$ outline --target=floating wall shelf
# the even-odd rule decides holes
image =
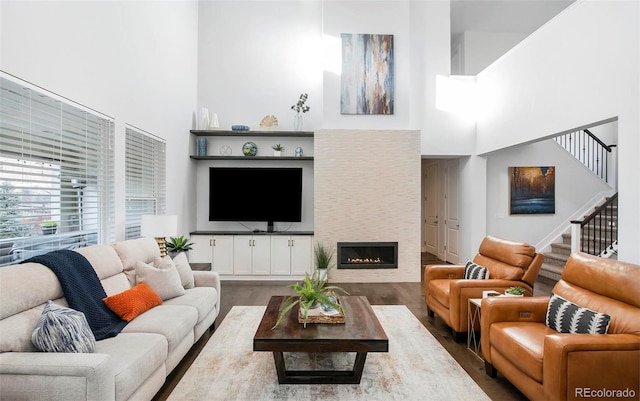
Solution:
[[[243,136],[266,137],[313,137],[315,132],[311,131],[248,131],[215,130],[190,130],[191,133],[197,136]]]
[[[312,161],[314,157],[310,156],[297,157],[289,156],[212,156],[201,156],[191,155],[190,158],[197,160],[241,160],[245,161],[260,160],[274,160],[297,161]]]

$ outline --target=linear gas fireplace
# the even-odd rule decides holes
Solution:
[[[397,268],[398,264],[397,260],[398,256],[398,242],[339,242],[337,245],[337,267],[340,269],[358,269],[365,268],[369,269],[388,268]]]

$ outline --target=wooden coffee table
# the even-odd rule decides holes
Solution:
[[[279,308],[286,296],[272,296],[253,339],[253,351],[272,351],[280,384],[360,384],[367,352],[388,352],[388,339],[366,297],[362,296],[341,296],[340,300],[345,311],[345,323],[308,323],[306,328],[297,320],[298,306],[294,307],[281,322],[276,329],[272,330],[279,313]],[[286,370],[283,352],[355,352],[356,356],[353,370]]]

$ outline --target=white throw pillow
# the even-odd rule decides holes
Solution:
[[[137,261],[135,267],[136,279],[137,283],[144,282],[148,285],[159,295],[162,300],[166,300],[172,298],[185,294],[177,269],[173,266],[168,268],[158,268],[140,261]]]
[[[173,258],[173,262],[180,276],[183,287],[186,289],[194,288],[195,286],[194,274],[190,266],[185,253],[184,252],[180,252]]]

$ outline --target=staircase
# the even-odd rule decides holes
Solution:
[[[593,212],[579,221],[572,221],[572,230],[562,235],[558,243],[551,243],[551,252],[544,252],[545,258],[539,275],[549,280],[558,281],[571,252],[571,231],[580,232],[581,251],[601,257],[617,257],[617,194],[596,207]],[[615,145],[606,145],[588,129],[583,129],[556,137],[555,141],[605,182],[609,182],[610,177],[609,170],[610,155]],[[578,225],[578,230],[573,229]]]
[[[617,194],[612,197],[605,200],[603,204],[596,207],[593,213],[585,217],[584,221],[589,221],[583,227],[581,240],[582,244],[581,251],[598,256],[615,258],[617,255],[617,230],[615,230],[617,223]],[[551,252],[544,252],[545,259],[540,271],[539,276],[555,281],[559,280],[565,265],[571,253],[571,232],[562,234],[560,242],[551,244]],[[572,223],[580,224],[583,221],[573,221]]]
[[[571,233],[566,233],[562,234],[561,243],[552,243],[551,245],[552,251],[544,253],[545,258],[540,271],[539,275],[554,281],[558,281],[560,279],[562,272],[571,252]]]

